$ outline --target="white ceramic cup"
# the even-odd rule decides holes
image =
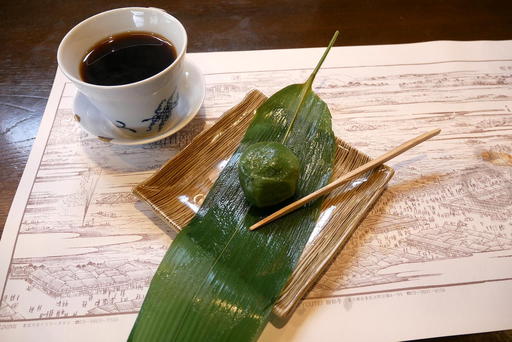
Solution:
[[[70,79],[81,93],[86,96],[91,104],[95,107],[116,126],[135,137],[146,136],[156,134],[165,127],[165,124],[178,100],[177,86],[183,73],[183,67],[187,45],[187,35],[184,27],[178,20],[163,10],[154,8],[131,7],[111,10],[96,15],[85,20],[77,25],[66,34],[59,46],[57,54],[58,65],[62,72]],[[80,64],[87,52],[97,43],[112,35],[131,31],[140,31],[156,33],[170,41],[176,49],[177,57],[172,64],[157,74],[141,81],[122,85],[110,86],[96,85],[84,82],[80,76]]]

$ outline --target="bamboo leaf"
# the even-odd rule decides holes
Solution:
[[[238,179],[237,166],[241,153],[253,143],[264,141],[282,142],[296,154],[303,166],[295,198],[299,198],[327,184],[331,176],[335,147],[334,137],[331,126],[331,116],[326,104],[311,90],[313,80],[335,38],[336,33],[315,70],[305,83],[291,85],[277,92],[258,108],[244,138],[215,183],[197,214],[188,225],[178,235],[164,257],[152,281],[144,302],[130,335],[129,341],[255,341],[266,324],[273,305],[295,266],[315,225],[321,202],[318,200],[270,224],[264,229],[252,232],[247,228],[276,209],[258,209],[250,206],[245,199]]]

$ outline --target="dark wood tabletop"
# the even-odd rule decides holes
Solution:
[[[57,66],[56,55],[58,44],[68,30],[87,17],[109,9],[130,6],[147,6],[163,8],[182,21],[189,35],[189,52],[315,47],[324,46],[326,37],[330,37],[337,28],[343,32],[336,45],[341,46],[406,43],[438,40],[499,40],[512,39],[512,1],[476,0],[352,0],[214,0],[136,1],[120,0],[108,1],[21,0],[16,1],[3,1],[0,17],[0,40],[2,44],[0,63],[0,191],[0,235],[3,230],[9,209],[36,135],[51,88]],[[430,339],[425,341],[512,341],[512,331]]]

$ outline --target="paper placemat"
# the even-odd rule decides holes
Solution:
[[[439,127],[443,134],[388,163],[397,171],[387,190],[323,277],[283,328],[268,325],[259,341],[310,341],[321,336],[322,341],[389,341],[507,329],[512,328],[512,167],[512,42],[437,42],[389,46],[339,47],[332,50],[313,87],[331,108],[335,134],[373,157],[422,132]],[[269,95],[291,83],[304,82],[324,49],[304,49],[205,53],[187,55],[204,70],[207,96],[198,116],[184,130],[155,144],[133,147],[111,145],[85,133],[73,119],[72,104],[76,89],[58,71],[42,122],[0,241],[0,339],[12,342],[36,338],[55,341],[125,341],[153,274],[172,238],[151,210],[131,194],[131,188],[151,174],[254,87]]]

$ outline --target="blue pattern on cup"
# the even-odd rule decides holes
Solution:
[[[149,120],[149,125],[146,131],[151,131],[156,124],[158,124],[158,132],[162,129],[170,117],[173,109],[177,107],[179,97],[179,93],[175,91],[168,99],[163,99],[160,103],[156,110],[154,111],[155,115],[150,118],[145,119],[140,122],[148,122]]]

